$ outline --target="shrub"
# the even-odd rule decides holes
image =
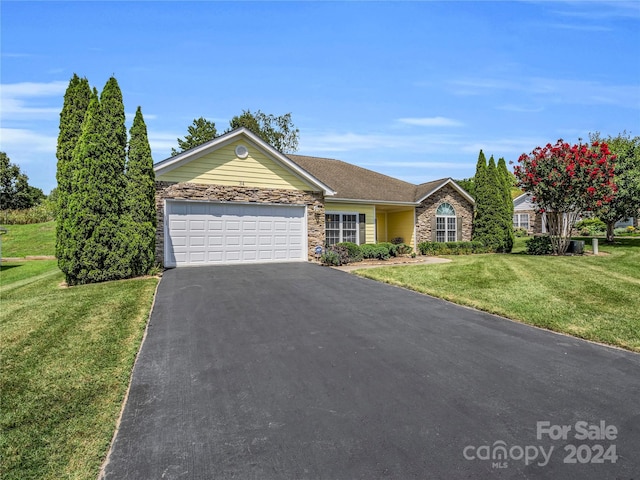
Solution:
[[[16,225],[42,223],[50,221],[55,219],[56,204],[48,200],[46,200],[41,203],[31,208],[18,210],[0,210],[0,224],[7,225]]]
[[[636,230],[637,229],[633,226],[630,226],[626,227],[627,234],[628,233],[633,234]]]
[[[597,218],[587,218],[576,222],[575,227],[579,232],[583,236],[591,236],[600,234],[604,234],[606,231],[606,224]]]
[[[352,242],[342,242],[335,245],[336,246],[343,247],[347,249],[349,262],[355,262],[362,261],[363,258],[360,246]]]
[[[388,242],[380,242],[375,245],[387,249],[388,254],[391,258],[392,255],[393,257],[397,256],[397,252],[398,246],[399,245]]]
[[[369,259],[378,259],[385,260],[390,258],[389,252],[388,248],[382,245],[378,244],[365,244],[360,246],[361,251],[364,258]]]
[[[399,243],[401,244],[397,244],[397,249],[396,251],[397,255],[407,255],[412,253],[412,247],[404,243]]]
[[[403,237],[394,237],[391,241],[392,244],[397,245],[405,243]]]
[[[340,260],[340,256],[335,252],[329,249],[328,249],[321,255],[320,260],[322,264],[332,266],[341,266]]]
[[[551,254],[553,250],[550,236],[535,236],[526,241],[527,254],[532,255],[546,255]]]
[[[528,232],[526,228],[522,227],[517,227],[519,228],[514,229],[514,233],[515,237],[524,237],[528,236]]]
[[[615,228],[614,231],[614,235],[618,236],[621,235],[627,234],[628,231],[627,228]]]

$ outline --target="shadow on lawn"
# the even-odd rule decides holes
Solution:
[[[0,271],[2,271],[17,267],[19,267],[24,266],[21,264],[14,264],[10,265],[0,265]]]

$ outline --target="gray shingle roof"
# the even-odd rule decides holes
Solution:
[[[409,203],[417,202],[425,196],[430,193],[450,179],[446,178],[416,185],[351,164],[339,160],[297,155],[286,155],[293,161],[316,178],[336,191],[336,198],[346,199]]]

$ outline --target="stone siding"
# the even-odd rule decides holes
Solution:
[[[448,203],[455,209],[456,217],[462,218],[462,241],[471,241],[473,216],[473,205],[454,188],[448,184],[424,200],[420,206],[416,207],[416,244],[426,241],[432,241],[432,232],[435,227],[433,224],[438,206],[443,203]]]
[[[315,245],[325,245],[325,217],[324,198],[321,192],[312,192],[296,190],[259,188],[253,187],[210,185],[191,183],[181,183],[156,181],[157,230],[156,235],[156,262],[164,264],[164,200],[170,199],[177,200],[193,200],[227,202],[283,204],[292,205],[307,205],[307,213],[308,256],[309,260],[315,260]]]

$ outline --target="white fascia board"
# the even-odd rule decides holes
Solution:
[[[336,192],[319,180],[304,170],[283,154],[274,148],[245,127],[234,130],[192,149],[154,164],[154,170],[157,175],[165,174],[177,168],[198,158],[237,140],[238,138],[243,136],[258,148],[264,151],[274,160],[289,170],[301,180],[316,187],[326,195],[335,195]]]
[[[473,205],[475,205],[475,200],[451,178],[449,178],[438,186],[419,199],[418,204],[422,203],[426,199],[433,194],[445,186],[450,184],[456,190],[464,197]]]

